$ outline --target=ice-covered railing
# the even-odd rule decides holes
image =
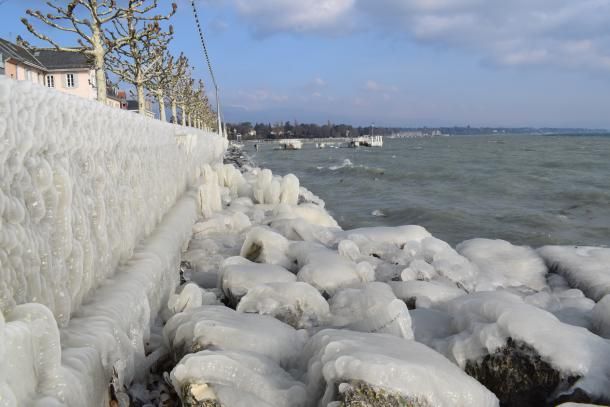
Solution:
[[[130,258],[138,242],[150,233],[191,183],[201,174],[202,165],[220,161],[225,149],[225,142],[212,134],[164,123],[24,82],[0,78],[0,310],[5,314],[19,304],[35,302],[47,305],[61,326],[67,325],[71,315],[96,286],[114,274],[120,262]]]

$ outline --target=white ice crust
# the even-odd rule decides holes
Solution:
[[[272,316],[300,329],[316,327],[326,322],[330,316],[329,306],[327,302],[317,290],[309,284],[301,282],[291,282],[287,283],[271,283],[260,285],[248,290],[247,294],[241,299],[237,307],[237,311],[247,313],[256,313]]]
[[[489,391],[440,354],[417,342],[383,334],[363,333],[344,330],[324,330],[312,337],[305,348],[303,356],[308,362],[307,381],[310,394],[321,396],[320,406],[325,406],[335,398],[335,385],[351,381],[361,381],[389,392],[424,401],[433,406],[478,406],[482,407],[499,405],[497,398]]]
[[[561,323],[555,316],[548,312],[525,303],[521,297],[504,291],[477,293],[455,299],[447,307],[454,329],[459,333],[437,343],[436,347],[463,368],[467,361],[476,361],[485,355],[492,353],[505,345],[508,338],[526,343],[537,351],[541,358],[565,375],[582,376],[573,387],[582,389],[595,397],[607,396],[610,385],[610,343],[604,339],[583,328]]]
[[[165,342],[169,348],[179,353],[185,350],[201,349],[205,348],[227,350],[253,352],[267,357],[284,366],[288,366],[296,360],[307,337],[306,332],[296,330],[290,326],[266,315],[240,313],[223,306],[205,306],[200,308],[185,311],[174,316],[168,321],[163,331]]]
[[[583,247],[573,246],[545,246],[537,251],[543,257],[549,268],[565,277],[572,287],[581,289],[588,297],[596,301],[601,300],[605,295],[610,294],[610,248]]]

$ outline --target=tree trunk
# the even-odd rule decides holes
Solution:
[[[184,105],[181,106],[182,114],[182,126],[186,126],[186,110]]]
[[[139,113],[145,115],[146,113],[146,104],[144,86],[141,84],[139,84],[135,87],[137,88],[138,108]]]
[[[177,104],[175,100],[173,99],[172,98],[171,103],[172,119],[172,123],[176,124],[178,123],[177,110]]]
[[[168,121],[167,120],[166,118],[165,105],[165,99],[163,93],[163,91],[159,91],[157,94],[157,98],[159,106],[160,114],[160,120],[164,122]]]
[[[105,52],[106,52],[102,43],[100,31],[94,24],[92,30],[93,58],[95,74],[95,83],[97,95],[97,100],[100,102],[105,103],[107,99],[107,90],[105,66]]]

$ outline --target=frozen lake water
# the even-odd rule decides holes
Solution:
[[[275,144],[264,143],[256,153],[250,143],[245,147],[260,167],[269,168],[279,174],[293,173],[298,176],[302,184],[325,200],[330,211],[344,228],[385,225],[419,224],[439,238],[453,244],[475,237],[500,238],[519,244],[538,246],[553,244],[610,246],[610,137],[532,136],[495,136],[461,136],[418,139],[386,139],[384,149],[344,149],[335,148],[315,149],[315,145],[307,143],[301,151],[274,151]]]

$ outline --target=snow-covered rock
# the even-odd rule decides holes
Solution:
[[[369,394],[359,405],[376,405],[375,400],[385,399],[399,402],[390,405],[429,406],[478,406],[482,407],[499,405],[496,397],[440,354],[419,343],[389,335],[357,332],[346,330],[324,330],[312,337],[305,348],[303,358],[308,361],[307,381],[310,394],[314,400],[320,400],[318,405],[326,406],[331,402],[340,400],[344,402],[355,396],[353,392],[360,389]]]
[[[411,321],[406,304],[395,296],[390,286],[380,282],[372,282],[353,288],[343,288],[337,291],[329,300],[333,326],[356,331],[392,334],[396,336],[408,339],[412,339]]]
[[[480,274],[479,279],[484,281],[485,286],[500,287],[517,287],[522,286],[539,291],[546,287],[545,274],[548,272],[543,260],[533,249],[523,246],[515,246],[503,240],[473,239],[460,243],[457,247],[457,251],[477,266]]]
[[[389,283],[395,295],[400,299],[409,305],[409,308],[428,308],[438,306],[459,297],[467,294],[465,291],[455,286],[434,281],[416,281],[411,281],[391,282]]]
[[[240,253],[240,256],[254,262],[278,265],[290,269],[293,264],[287,253],[290,243],[285,237],[274,231],[265,227],[258,226],[251,229],[247,234]]]
[[[368,263],[361,263],[357,264],[340,255],[335,251],[318,244],[310,242],[298,242],[292,244],[289,249],[290,256],[295,259],[299,268],[297,276],[299,281],[303,281],[313,286],[324,294],[331,295],[339,288],[352,286],[365,282],[369,282],[374,280],[374,271]]]
[[[254,263],[242,257],[232,257],[227,259],[223,262],[219,276],[219,287],[231,301],[235,306],[243,296],[247,294],[249,290],[259,285],[269,283],[283,283],[296,282],[297,276],[280,266],[271,264],[264,264]]]
[[[318,326],[329,319],[329,306],[327,302],[316,289],[307,283],[299,282],[289,282],[287,283],[270,283],[257,286],[248,290],[247,294],[241,299],[237,307],[238,312],[263,314],[271,316],[298,329],[310,328]]]
[[[561,323],[554,315],[525,303],[519,296],[506,292],[497,291],[472,294],[453,300],[447,307],[457,334],[437,343],[436,347],[495,392],[506,405],[535,404],[558,395],[582,392],[593,400],[609,400],[610,394],[610,343],[585,329]]]
[[[605,295],[610,294],[610,248],[583,247],[575,246],[547,246],[538,249],[538,253],[543,257],[550,270],[559,274],[566,278],[570,285],[583,291],[587,296],[595,301],[601,300]]]
[[[197,309],[191,309],[173,316],[166,324],[163,331],[164,341],[174,354],[179,355],[207,349],[217,349],[229,351],[238,351],[251,352],[267,357],[284,366],[288,365],[297,359],[304,344],[307,339],[307,332],[299,331],[271,317],[264,315],[239,313],[223,306],[205,306]]]
[[[192,407],[207,406],[250,407],[304,407],[308,405],[306,389],[304,384],[295,380],[270,359],[250,352],[238,351],[206,351],[185,356],[171,372],[171,380],[175,390],[181,397],[183,405]]]
[[[603,297],[594,307],[592,311],[592,323],[594,331],[601,336],[607,339],[610,339],[610,294]]]

